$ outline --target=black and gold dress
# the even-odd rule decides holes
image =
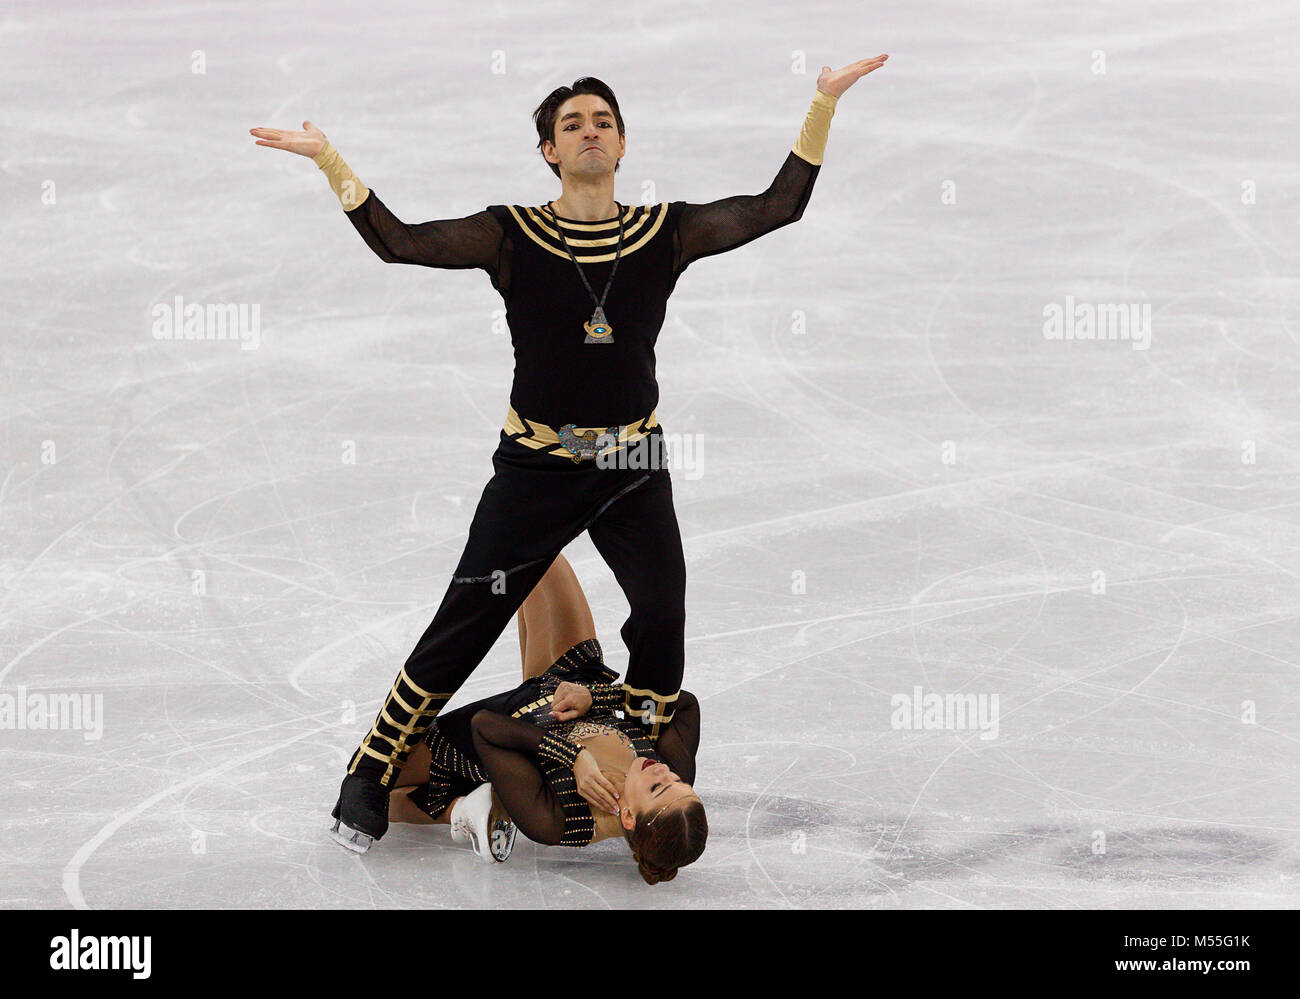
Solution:
[[[617,714],[624,697],[617,673],[604,664],[600,644],[594,637],[572,647],[544,672],[509,691],[439,715],[426,737],[431,757],[429,780],[410,793],[410,800],[432,817],[441,813],[454,798],[467,794],[480,784],[490,781],[518,829],[532,841],[549,845],[586,846],[594,838],[595,822],[590,805],[577,792],[572,765],[586,738],[611,732],[638,756],[665,762],[687,783],[693,782],[699,733],[697,700],[684,690],[672,722],[652,742],[644,727]],[[550,713],[556,689],[564,681],[586,686],[592,693],[592,705],[584,717],[558,723]],[[472,718],[482,711],[478,741],[474,736]]]

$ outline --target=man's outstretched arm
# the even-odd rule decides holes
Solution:
[[[736,248],[764,234],[798,220],[803,213],[822,163],[831,120],[839,97],[858,79],[883,65],[889,56],[882,55],[872,59],[862,60],[837,70],[823,67],[814,97],[797,140],[771,185],[762,194],[731,197],[705,204],[686,204],[682,210],[675,239],[674,272],[679,273],[694,260]]]
[[[324,174],[350,221],[371,249],[384,261],[450,269],[483,268],[496,277],[503,234],[501,228],[489,211],[482,211],[463,218],[408,224],[397,218],[351,169],[320,129],[305,120],[302,132],[263,128],[253,128],[249,132],[258,138],[257,144],[285,150],[310,157]]]

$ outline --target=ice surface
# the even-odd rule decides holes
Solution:
[[[633,3],[525,3],[8,6],[0,23],[3,356],[0,695],[101,697],[102,739],[93,731],[0,730],[0,906],[242,906],[1273,907],[1297,905],[1297,608],[1300,604],[1300,430],[1297,423],[1297,27],[1291,4],[853,4]],[[541,203],[559,190],[537,153],[529,112],[552,87],[592,73],[616,88],[629,131],[620,201],[703,200],[764,189],[794,141],[821,66],[886,52],[892,59],[840,99],[818,185],[800,223],[691,268],[680,282],[659,342],[660,421],[701,448],[698,467],[673,471],[689,571],[686,686],[701,696],[704,725],[698,787],[710,810],[709,850],[671,884],[643,887],[620,842],[577,851],[519,843],[508,866],[487,869],[442,829],[398,827],[364,858],[344,852],[325,835],[343,765],[444,591],[490,465],[512,373],[496,295],[482,274],[384,265],[360,242],[312,162],[253,144],[248,127],[319,124],[367,184],[407,221],[462,216],[495,202]],[[155,340],[151,309],[179,297],[260,308],[259,345]],[[1150,306],[1150,345],[1045,338],[1044,308],[1074,302]],[[998,731],[896,729],[891,701],[916,690],[998,699]],[[586,537],[568,549],[616,668],[626,601]],[[520,662],[512,625],[455,702],[513,686]]]

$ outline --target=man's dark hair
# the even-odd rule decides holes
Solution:
[[[555,127],[559,110],[565,101],[577,95],[593,95],[602,98],[609,106],[614,116],[619,136],[625,136],[624,122],[614,93],[605,83],[595,77],[584,77],[575,81],[573,85],[560,87],[551,92],[533,112],[533,118],[539,135],[538,148],[540,154],[544,141],[555,143]],[[547,161],[547,165],[560,178],[560,167]],[[615,173],[620,164],[616,160]]]

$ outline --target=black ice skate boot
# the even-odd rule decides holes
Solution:
[[[329,835],[348,850],[363,854],[369,850],[374,841],[383,837],[388,830],[389,788],[379,783],[377,779],[359,774],[348,774],[342,782],[339,798],[331,814],[334,821]]]
[[[388,829],[389,793],[415,745],[419,742],[450,695],[429,693],[411,682],[403,666],[371,729],[354,754],[340,789],[339,798],[331,814],[334,822],[330,830],[331,837],[346,848],[358,853],[366,853],[375,841],[383,837]]]

